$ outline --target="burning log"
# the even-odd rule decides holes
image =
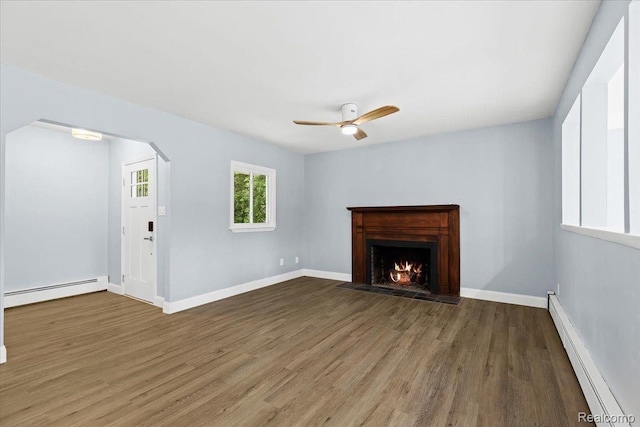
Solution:
[[[401,262],[399,266],[398,263],[394,263],[394,270],[389,272],[390,278],[393,282],[400,285],[405,286],[417,283],[421,277],[422,271],[422,264],[414,264],[407,262]]]

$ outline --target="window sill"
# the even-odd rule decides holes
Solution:
[[[631,247],[636,249],[640,249],[640,236],[633,235],[605,230],[592,228],[583,227],[565,224],[561,224],[561,229],[579,234],[615,243]]]
[[[229,228],[230,231],[234,233],[255,232],[262,232],[273,231],[277,228],[274,226],[263,225],[257,226],[242,226],[234,225]]]

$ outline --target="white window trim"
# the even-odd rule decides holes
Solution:
[[[230,173],[230,230],[235,233],[244,232],[253,232],[274,231],[276,228],[276,170],[269,168],[231,160]],[[265,175],[267,176],[267,222],[256,224],[240,224],[234,223],[234,172],[240,172],[249,174],[254,173]],[[250,198],[250,212],[253,207],[252,200]],[[250,196],[252,199],[252,191]]]
[[[640,249],[640,236],[624,233],[616,232],[608,230],[565,224],[561,224],[561,229],[567,231],[595,238],[623,245],[631,247],[636,249]]]
[[[582,193],[580,193],[580,207],[579,224],[571,224],[561,223],[560,227],[562,230],[626,246],[640,250],[640,235],[634,233],[629,227],[629,223],[631,212],[627,207],[625,214],[625,232],[602,228],[591,227],[582,225]],[[629,101],[630,86],[628,77],[630,73],[631,62],[628,55],[625,54],[624,62],[625,72],[625,129],[629,129],[631,122],[630,106],[633,105]],[[624,37],[625,49],[626,51],[630,42],[629,33],[627,30]],[[626,30],[629,25],[628,19],[623,18],[621,22]],[[625,189],[627,193],[624,197],[630,197],[631,187],[627,185]],[[625,168],[629,165],[630,160],[627,153],[625,157]],[[628,145],[629,132],[625,137],[625,145]],[[564,219],[564,193],[563,196],[563,210],[562,215]],[[578,96],[582,96],[584,85]],[[581,134],[580,146],[582,147],[582,136]],[[640,0],[633,0],[633,4]],[[570,108],[567,116],[572,112]],[[580,114],[582,121],[582,108]],[[628,9],[631,11],[631,4]],[[565,122],[567,118],[565,115]],[[564,140],[560,142],[563,144]]]

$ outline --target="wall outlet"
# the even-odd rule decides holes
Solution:
[[[159,206],[158,209],[158,216],[165,216],[166,214],[166,207],[164,206]]]
[[[283,266],[284,264],[284,258],[280,258],[280,266]]]
[[[298,264],[299,262],[299,258],[297,255],[295,258],[295,263]]]

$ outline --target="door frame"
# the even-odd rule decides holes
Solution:
[[[158,294],[158,257],[157,244],[159,232],[158,221],[158,211],[157,207],[158,201],[158,154],[132,160],[127,160],[122,162],[121,171],[121,176],[123,184],[121,188],[121,223],[120,227],[121,253],[120,278],[122,294],[124,296],[162,308],[162,304],[159,304],[160,298]],[[154,162],[155,173],[154,175],[155,179],[154,188],[155,199],[153,205],[154,238],[153,243],[154,256],[152,269],[155,288],[154,297],[154,301],[150,302],[144,301],[126,294],[125,282],[123,279],[124,275],[125,255],[125,239],[123,231],[125,226],[124,222],[125,216],[125,191],[126,183],[125,168],[136,163],[146,162],[150,160]]]

